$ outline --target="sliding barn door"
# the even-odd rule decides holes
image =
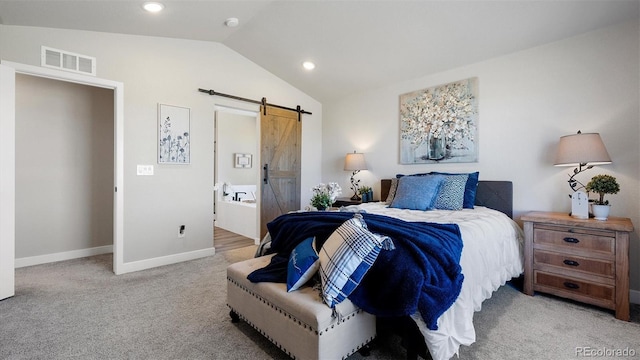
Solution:
[[[299,210],[300,206],[301,183],[300,179],[301,167],[301,124],[297,112],[267,106],[266,113],[261,108],[261,154],[263,178],[262,183],[260,225],[260,238],[264,237],[267,231],[266,224],[280,215],[290,211]]]

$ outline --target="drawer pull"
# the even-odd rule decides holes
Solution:
[[[571,260],[564,260],[563,263],[569,266],[579,266],[579,263],[577,261]]]
[[[566,288],[571,289],[579,289],[579,285],[571,282],[564,282],[563,284]]]
[[[565,237],[563,240],[568,243],[572,243],[575,244],[579,243],[579,239],[571,237]]]

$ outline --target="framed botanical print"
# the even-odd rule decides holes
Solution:
[[[190,109],[188,108],[162,104],[158,104],[158,164],[190,164]]]

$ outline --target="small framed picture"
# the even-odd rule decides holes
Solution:
[[[235,168],[251,168],[252,166],[252,156],[253,155],[249,154],[236,153],[235,156]]]

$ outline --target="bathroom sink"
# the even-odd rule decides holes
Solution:
[[[256,203],[256,200],[250,199],[245,199],[243,200],[242,201],[242,202],[249,203]]]

